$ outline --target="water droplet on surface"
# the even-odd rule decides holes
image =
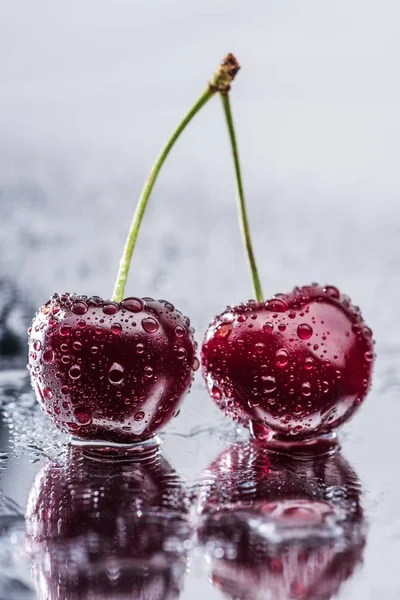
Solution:
[[[42,346],[41,341],[39,340],[35,340],[33,344],[33,346],[36,351],[40,351]]]
[[[309,340],[313,333],[313,330],[311,326],[305,323],[299,325],[297,329],[297,333],[300,339],[305,340]]]
[[[69,336],[71,332],[71,327],[68,325],[62,325],[60,328],[60,334],[63,336]]]
[[[374,357],[374,354],[372,352],[368,351],[364,353],[364,356],[366,361],[368,362],[372,362]]]
[[[70,378],[75,380],[80,378],[81,374],[81,367],[78,365],[76,364],[70,367],[69,374]]]
[[[140,421],[144,419],[145,413],[142,411],[138,411],[140,412],[135,413],[134,417],[135,421]]]
[[[186,333],[186,329],[183,326],[179,325],[175,328],[175,333],[177,337],[184,337]]]
[[[273,331],[274,327],[273,323],[271,322],[266,322],[263,326],[263,330],[267,333],[269,333]]]
[[[92,419],[90,414],[82,410],[78,409],[77,408],[74,412],[74,416],[80,425],[88,425],[92,423]]]
[[[286,329],[286,325],[282,323],[278,325],[278,328],[280,332],[284,332]]]
[[[287,303],[283,300],[278,298],[274,298],[269,300],[268,300],[265,305],[267,309],[273,312],[281,313],[287,311],[288,307]]]
[[[50,388],[46,387],[43,391],[43,394],[45,398],[50,399],[53,397],[52,390],[51,392]]]
[[[152,367],[148,366],[147,365],[144,369],[144,373],[145,377],[149,379],[153,377],[153,371]]]
[[[193,371],[197,371],[199,369],[200,363],[199,359],[196,357],[194,357],[193,362],[193,367],[192,365]]]
[[[96,346],[92,346],[90,350],[91,353],[93,354],[97,354],[99,350],[100,349]]]
[[[88,307],[86,303],[84,302],[77,302],[73,304],[72,311],[74,314],[81,315],[85,314],[88,310]]]
[[[308,382],[304,382],[301,386],[301,392],[303,396],[307,397],[311,395],[311,384]]]
[[[237,321],[241,323],[245,322],[247,319],[247,315],[243,314],[239,314],[237,318]]]
[[[304,361],[304,367],[306,370],[310,370],[313,368],[314,364],[314,359],[311,357],[306,357]]]
[[[110,382],[111,383],[115,385],[119,384],[123,381],[124,377],[124,369],[119,363],[115,362],[111,365],[111,366],[108,372],[108,378]]]
[[[82,348],[82,343],[78,341],[74,341],[76,342],[73,342],[73,347],[76,351],[80,351]]]
[[[213,385],[211,389],[211,394],[214,399],[220,400],[222,397],[222,393],[220,389],[217,386]]]
[[[120,335],[122,331],[122,327],[120,323],[115,323],[111,325],[111,332],[115,335]]]
[[[283,348],[277,351],[275,357],[275,363],[278,367],[283,368],[288,365],[289,359],[289,355],[287,351]]]
[[[294,319],[296,317],[296,313],[294,311],[290,311],[288,314],[289,318]]]
[[[61,388],[61,393],[64,395],[68,395],[70,392],[70,387],[66,385],[63,385]]]
[[[232,329],[232,323],[222,323],[217,329],[215,333],[215,337],[226,339],[230,336]]]
[[[182,347],[181,347],[176,350],[177,357],[180,361],[181,360],[185,359],[186,355],[186,349]]]
[[[156,333],[158,331],[159,327],[159,323],[152,317],[146,317],[142,319],[142,326],[145,331],[150,334]]]
[[[265,348],[265,345],[261,342],[255,344],[255,349],[256,353],[260,354],[264,352]]]
[[[136,353],[138,354],[142,354],[144,351],[144,344],[140,343],[139,342],[136,346]]]
[[[103,313],[107,315],[112,315],[116,314],[119,310],[119,306],[117,303],[113,302],[109,302],[105,304],[104,305],[102,309]]]
[[[54,353],[52,349],[49,348],[45,350],[43,354],[43,359],[46,364],[50,364],[53,362],[54,358]]]
[[[269,393],[273,392],[276,388],[276,381],[274,377],[272,376],[262,376],[261,379],[263,383],[264,387],[264,392]]]
[[[327,295],[333,298],[338,299],[340,298],[340,291],[334,286],[326,286],[323,290]]]
[[[77,324],[80,329],[85,328],[86,324],[87,323],[83,320],[79,320],[77,323]]]
[[[144,306],[144,302],[139,298],[134,297],[131,297],[124,299],[121,304],[122,307],[127,310],[131,312],[137,313],[143,310]]]

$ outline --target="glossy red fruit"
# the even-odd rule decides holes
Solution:
[[[185,486],[179,476],[159,453],[148,454],[145,458],[106,461],[96,455],[94,460],[86,455],[82,448],[70,447],[67,464],[49,463],[38,474],[31,489],[26,512],[26,546],[32,560],[32,572],[39,599],[60,600],[64,598],[92,598],[108,600],[112,598],[177,598],[179,594],[186,569],[185,542],[191,536]]]
[[[289,294],[276,296],[262,304],[254,301],[227,309],[212,322],[206,334],[202,349],[203,374],[210,392],[216,403],[228,416],[245,424],[251,424],[254,432],[268,428],[284,439],[306,438],[329,432],[350,418],[364,399],[370,386],[374,357],[372,332],[365,324],[359,310],[333,286],[322,287],[315,285],[296,288]]]
[[[157,301],[150,298],[128,298],[119,303],[105,301],[98,297],[75,296],[64,294],[55,296],[39,310],[33,322],[29,339],[29,366],[33,388],[41,406],[59,428],[83,439],[122,443],[132,443],[152,437],[177,413],[181,400],[190,387],[194,371],[198,366],[190,321],[166,301]]]
[[[200,488],[198,509],[201,515],[198,537],[205,550],[211,569],[212,583],[227,596],[240,600],[270,598],[276,600],[328,600],[336,596],[342,584],[351,577],[356,567],[361,562],[366,541],[366,529],[360,499],[360,487],[356,474],[338,452],[323,458],[301,461],[265,451],[256,441],[250,443],[233,445],[222,453],[204,474],[205,485]]]

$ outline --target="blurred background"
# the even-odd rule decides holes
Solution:
[[[314,281],[336,285],[359,305],[377,340],[378,357],[373,392],[345,435],[345,448],[364,486],[370,530],[363,574],[342,598],[398,598],[394,559],[400,540],[399,491],[393,478],[399,407],[399,359],[400,171],[400,81],[398,76],[400,4],[395,0],[279,0],[204,0],[200,2],[171,1],[79,0],[58,3],[47,0],[0,0],[0,368],[26,366],[26,331],[35,309],[56,291],[110,297],[122,248],[139,192],[158,151],[179,120],[203,90],[218,63],[227,52],[233,52],[243,67],[233,85],[232,98],[254,244],[266,296]],[[147,211],[132,264],[126,295],[164,297],[190,316],[199,342],[211,318],[226,306],[248,299],[253,295],[237,224],[233,171],[221,105],[216,97],[205,107],[178,142],[161,173]],[[191,478],[205,468],[224,446],[214,431],[187,444],[178,437],[166,443],[176,468]],[[199,377],[174,426],[175,435],[215,424],[216,413]],[[28,469],[25,479],[4,476],[1,488],[24,506],[34,470],[26,457],[12,463]],[[209,582],[189,579],[185,598],[201,598],[210,593]]]

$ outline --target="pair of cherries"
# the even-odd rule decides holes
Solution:
[[[279,295],[263,303],[251,301],[227,309],[213,320],[205,335],[201,351],[202,371],[211,396],[226,415],[251,428],[257,436],[271,431],[283,439],[301,440],[332,431],[352,415],[365,397],[370,384],[374,356],[371,330],[366,326],[358,309],[334,287],[314,285],[295,289],[291,294]],[[33,386],[41,406],[59,428],[81,439],[121,443],[133,443],[151,438],[174,417],[199,365],[190,321],[166,301],[131,297],[119,302],[104,301],[100,298],[56,294],[36,315],[30,332],[29,363]]]
[[[226,415],[251,428],[255,435],[262,438],[274,437],[292,441],[308,439],[331,431],[350,417],[365,397],[370,384],[374,356],[371,330],[365,325],[359,310],[333,286],[321,287],[316,284],[294,289],[290,294],[280,294],[264,301],[251,241],[236,139],[229,97],[230,86],[239,69],[235,56],[228,54],[217,69],[206,89],[178,125],[157,158],[140,195],[122,256],[112,300],[104,300],[96,296],[56,295],[38,311],[30,331],[29,362],[32,384],[40,404],[57,426],[81,439],[118,443],[135,443],[151,438],[178,412],[181,400],[190,387],[194,372],[200,367],[190,321],[166,301],[125,296],[125,288],[132,255],[147,203],[161,167],[180,134],[203,106],[216,94],[221,96],[232,152],[238,199],[238,210],[256,298],[241,305],[228,308],[214,319],[206,333],[201,352],[203,375],[212,397]]]

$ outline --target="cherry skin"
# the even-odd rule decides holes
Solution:
[[[203,376],[215,402],[229,417],[251,427],[255,435],[264,433],[267,428],[283,439],[303,439],[330,432],[351,417],[364,399],[370,386],[374,358],[372,332],[365,324],[358,308],[351,305],[350,300],[332,286],[322,287],[314,285],[295,289],[289,294],[276,296],[262,304],[254,301],[227,309],[212,322],[206,334],[202,349]]]
[[[82,439],[121,443],[134,443],[151,437],[164,426],[178,411],[179,404],[191,385],[194,370],[198,367],[192,330],[189,321],[169,303],[148,298],[128,298],[119,303],[105,301],[98,297],[63,295],[56,294],[35,316],[29,336],[29,363],[32,385],[41,406],[57,427]]]

